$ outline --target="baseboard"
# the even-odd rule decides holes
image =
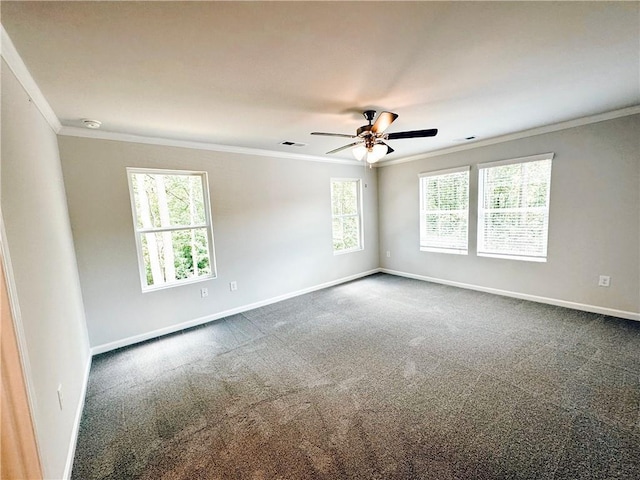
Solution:
[[[351,281],[380,272],[380,267],[353,275],[285,294],[275,297],[205,316],[160,329],[97,346],[91,348],[91,354],[96,355],[124,347],[200,325],[222,318],[241,313],[315,291],[330,287]]]
[[[436,278],[382,268],[379,270],[384,273],[420,280],[473,290],[504,296],[563,307],[600,314],[633,320],[640,321],[640,313],[619,310],[598,306],[579,303],[546,297],[498,289]]]
[[[77,445],[77,441],[79,433],[80,423],[85,403],[89,376],[92,360],[90,355],[88,359],[84,374],[83,383],[81,391],[81,397],[76,409],[76,412],[73,429],[71,435],[71,441],[69,446],[68,453],[64,471],[63,479],[67,480],[71,478],[72,469]]]

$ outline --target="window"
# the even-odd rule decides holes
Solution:
[[[469,193],[469,166],[420,174],[420,250],[426,251],[461,254],[468,254],[468,215]]]
[[[152,290],[215,277],[215,266],[209,204],[207,176],[205,172],[193,172],[127,168],[142,287],[143,291]]]
[[[553,154],[546,154],[479,165],[478,255],[542,262],[546,261],[547,249],[551,170]]]
[[[333,248],[334,253],[345,253],[362,249],[361,186],[361,181],[358,179],[331,179],[332,226]]]

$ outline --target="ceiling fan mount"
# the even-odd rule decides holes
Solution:
[[[372,136],[371,130],[373,126],[372,122],[376,112],[373,110],[367,110],[363,112],[363,115],[368,122],[368,125],[364,125],[358,128],[357,131],[356,136],[363,138]]]
[[[370,126],[372,121],[375,116],[376,111],[374,110],[365,110],[363,113],[365,119],[369,122]]]
[[[387,140],[426,137],[436,136],[438,129],[419,130],[390,133],[385,133],[385,130],[397,119],[398,115],[390,112],[384,111],[380,113],[374,123],[376,111],[372,110],[364,110],[363,115],[369,124],[358,127],[355,135],[319,132],[311,132],[312,135],[330,136],[357,139],[356,141],[352,143],[327,152],[327,154],[332,154],[352,147],[354,155],[358,160],[366,159],[368,163],[374,163],[378,161],[385,155],[395,151],[384,142]]]

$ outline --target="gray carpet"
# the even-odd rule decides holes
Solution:
[[[640,323],[381,274],[285,301],[94,358],[72,475],[74,479],[618,479],[640,479]]]

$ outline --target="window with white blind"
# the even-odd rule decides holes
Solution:
[[[331,179],[332,228],[333,248],[334,254],[341,253],[345,253],[362,249],[362,214],[361,201],[361,183],[359,179]]]
[[[149,291],[212,278],[216,275],[207,179],[207,172],[195,172],[151,169],[127,168],[142,290]]]
[[[477,249],[478,255],[541,262],[545,262],[547,257],[548,226],[551,172],[553,153],[533,156],[478,165],[479,172],[478,240]]]
[[[468,216],[469,194],[469,166],[420,174],[420,251],[426,251],[461,254],[468,254]]]

